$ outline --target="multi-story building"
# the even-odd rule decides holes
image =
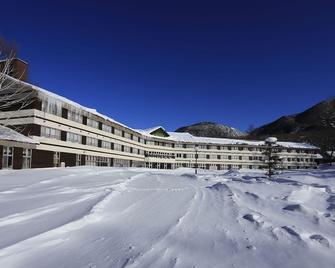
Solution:
[[[98,166],[133,167],[143,167],[163,169],[173,169],[181,167],[198,167],[204,169],[238,169],[242,168],[257,169],[264,167],[264,151],[265,145],[264,141],[254,141],[238,139],[231,139],[196,137],[187,133],[168,132],[161,126],[143,130],[131,128],[117,121],[94,110],[81,105],[51,92],[15,78],[8,77],[14,84],[27,99],[31,100],[23,108],[18,105],[4,109],[0,112],[0,122],[14,128],[37,142],[36,148],[32,149],[30,167],[35,168],[60,166],[62,162],[66,166],[90,165]],[[315,167],[315,159],[318,148],[308,144],[288,142],[277,142],[282,168],[294,169]]]

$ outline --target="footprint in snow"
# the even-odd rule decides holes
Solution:
[[[312,235],[309,237],[310,239],[319,243],[324,246],[329,247],[330,245],[328,239],[327,239],[321,235],[317,234],[313,234],[315,235]]]
[[[290,204],[292,205],[288,205],[283,208],[283,210],[292,211],[296,211],[301,212],[303,209],[301,205],[299,204]]]
[[[299,239],[297,240],[302,240],[300,235],[293,229],[287,226],[282,226],[281,228],[284,230],[290,235],[294,238]]]
[[[258,198],[259,200],[259,196],[253,193],[246,191],[248,192],[245,192],[246,195],[251,197],[257,200]]]
[[[250,214],[245,214],[242,218],[248,221],[257,225],[258,227],[260,224],[260,223],[257,219],[260,217]]]

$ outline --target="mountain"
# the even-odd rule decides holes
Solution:
[[[236,138],[241,137],[246,135],[246,134],[237,129],[224,125],[215,123],[213,122],[202,122],[191,125],[182,127],[177,129],[176,132],[187,132],[195,136],[209,137],[224,138]]]
[[[302,112],[292,115],[283,116],[272,122],[255,129],[248,135],[248,138],[255,139],[262,139],[268,136],[275,136],[282,140],[287,140],[312,143],[321,147],[325,140],[329,140],[331,138],[335,139],[335,130],[334,126],[335,114],[335,98],[331,98],[317,104]]]

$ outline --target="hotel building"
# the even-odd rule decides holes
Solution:
[[[161,169],[173,169],[181,167],[198,167],[202,169],[213,169],[217,170],[246,168],[251,169],[265,168],[264,155],[265,145],[264,141],[255,141],[235,139],[196,137],[188,133],[169,132],[160,126],[148,129],[134,129],[98,112],[51,92],[13,77],[8,77],[8,81],[15,81],[12,91],[20,90],[20,98],[30,100],[28,105],[22,108],[18,105],[14,107],[8,107],[0,111],[0,123],[13,128],[36,142],[35,147],[30,149],[31,161],[25,167],[37,168],[48,167],[69,166],[91,165],[96,166],[132,167],[143,167]],[[281,160],[281,167],[285,169],[314,168],[318,148],[308,144],[288,142],[278,142],[277,146]],[[11,150],[0,143],[0,163],[3,162],[4,156],[3,152]],[[14,151],[13,161],[22,154],[17,156]],[[17,59],[20,66],[25,63]],[[7,163],[6,167],[13,166]]]

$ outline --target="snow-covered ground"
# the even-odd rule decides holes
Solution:
[[[192,170],[159,171],[144,169],[126,169],[81,167],[14,171],[0,171],[0,267],[162,267],[311,267],[316,268],[335,267],[335,169],[284,172],[269,182],[260,171],[206,171],[195,177]]]

